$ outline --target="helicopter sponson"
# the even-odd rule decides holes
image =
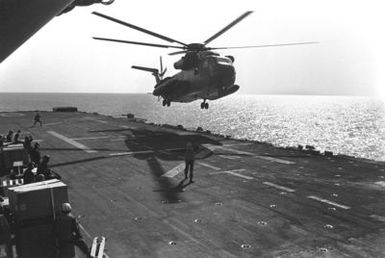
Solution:
[[[187,86],[188,82],[186,81],[181,81],[172,77],[168,77],[166,78],[156,85],[155,85],[153,93],[154,96],[162,96],[169,93],[170,92],[172,92],[176,90],[182,86]]]
[[[231,86],[222,90],[220,93],[220,96],[218,97],[223,97],[234,93],[239,90],[240,86],[239,85],[235,85],[235,84]]]

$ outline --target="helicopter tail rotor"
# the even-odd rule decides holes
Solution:
[[[160,71],[159,75],[160,79],[163,79],[163,77],[167,70],[167,68],[163,69],[162,56],[160,56]]]

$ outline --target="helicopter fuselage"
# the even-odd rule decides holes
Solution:
[[[235,79],[235,71],[232,58],[221,56],[215,53],[206,51],[208,52],[192,53],[195,55],[195,60],[191,62],[191,56],[186,55],[186,56],[174,64],[175,67],[181,69],[181,71],[174,75],[166,78],[157,83],[153,92],[153,95],[161,97],[169,102],[180,102],[184,103],[191,102],[198,99],[213,100],[223,97],[235,92],[239,89],[239,86],[234,85]]]
[[[246,46],[224,47],[210,47],[207,45],[230,29],[253,12],[248,10],[202,43],[193,43],[187,44],[183,42],[140,27],[118,19],[94,11],[93,14],[122,25],[168,42],[168,44],[162,44],[107,38],[95,37],[93,39],[122,43],[162,48],[171,48],[179,50],[168,55],[185,54],[185,56],[174,64],[174,68],[182,71],[170,77],[163,79],[166,69],[163,70],[161,57],[160,59],[160,70],[153,68],[138,66],[132,66],[132,68],[153,73],[157,83],[153,92],[153,95],[163,98],[163,106],[170,106],[171,102],[191,102],[198,99],[203,99],[201,105],[201,109],[208,109],[209,105],[205,100],[214,100],[232,94],[238,90],[239,86],[234,84],[235,80],[235,70],[233,66],[234,60],[233,56],[221,56],[217,53],[212,52],[212,50],[227,49],[284,46],[289,46],[319,43],[317,42],[304,42],[277,44]]]

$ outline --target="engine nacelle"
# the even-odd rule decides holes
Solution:
[[[231,87],[225,89],[221,92],[221,94],[222,92],[221,97],[229,95],[233,93],[234,93],[239,90],[240,86],[236,85],[232,85]]]

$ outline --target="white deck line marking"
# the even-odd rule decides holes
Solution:
[[[199,164],[206,167],[216,170],[220,170],[220,168],[216,167],[206,163],[202,162],[196,162]]]
[[[237,173],[235,172],[239,172],[247,170],[245,169],[235,169],[233,170],[226,171],[214,172],[210,173],[210,175],[221,174],[229,174],[239,177],[250,180],[254,179],[253,177],[247,176]]]
[[[70,139],[74,140],[92,140],[101,139],[110,138],[110,136],[100,136],[98,137],[85,137],[73,138]]]
[[[143,154],[153,153],[155,152],[151,150],[148,150],[144,151],[136,151],[128,152],[114,153],[110,153],[109,156],[121,156],[128,155]]]
[[[279,163],[288,165],[293,164],[295,164],[295,162],[291,161],[289,161],[281,159],[271,157],[267,156],[260,156],[256,155],[258,156],[254,156],[261,159],[268,160],[270,161]]]
[[[241,159],[240,158],[239,156],[234,156],[222,155],[218,155],[219,157],[231,160]]]
[[[246,146],[255,144],[253,143],[230,143],[232,144],[227,144],[221,145],[225,147],[238,146]]]
[[[161,128],[161,131],[166,132],[170,132],[174,134],[176,134],[180,136],[190,136],[197,135],[197,133],[196,132],[184,131],[180,131],[175,129],[167,128],[163,128],[165,127]]]
[[[84,119],[90,120],[101,123],[108,124],[108,122],[103,120],[99,120],[98,118],[90,117],[84,117]]]
[[[226,173],[236,176],[246,179],[251,180],[255,178],[247,176],[231,171],[227,171]]]
[[[385,217],[373,214],[369,216],[369,217],[381,222],[385,222]]]
[[[54,122],[50,123],[46,123],[42,125],[44,126],[48,126],[53,125],[62,124],[62,122]]]
[[[214,145],[210,144],[202,144],[203,146],[212,151],[217,150],[215,149],[220,149],[225,150],[238,154],[249,155],[253,156],[256,154],[254,153],[248,152],[236,150],[234,149],[228,148],[221,146]]]
[[[122,138],[116,138],[118,139],[114,139],[110,140],[111,142],[124,141],[124,139]]]
[[[130,127],[126,125],[120,125],[120,127],[125,129],[129,129]]]
[[[87,152],[88,153],[94,153],[98,151],[94,150],[93,150],[86,146],[69,138],[54,131],[48,131],[48,133],[70,144],[74,146]]]
[[[128,152],[114,153],[110,153],[109,156],[116,156],[131,155],[140,154],[153,153],[156,151],[154,150],[147,150],[143,151],[136,151]],[[162,151],[158,151],[160,152],[173,151],[181,150],[184,150],[184,148],[172,148],[170,149],[166,149]],[[147,146],[147,148],[151,148],[149,147]],[[145,145],[144,147],[146,147]],[[167,154],[169,154],[168,152]]]
[[[174,177],[180,173],[180,172],[184,171],[185,164],[184,162],[180,164],[167,172],[162,175],[162,177],[166,177],[170,178]]]
[[[308,196],[307,198],[319,201],[325,203],[344,209],[350,209],[350,207],[348,206],[339,204],[329,200],[320,198],[316,196]]]
[[[263,182],[263,184],[276,188],[282,190],[289,192],[295,192],[295,190],[287,187],[282,186],[269,182]]]
[[[202,145],[212,151],[219,149],[228,151],[241,155],[245,155],[252,156],[258,158],[275,162],[288,165],[291,164],[295,164],[295,162],[267,156],[263,156],[257,155],[254,153],[243,151],[238,150],[230,148],[224,147],[227,145],[223,146],[219,146],[208,144],[204,144]]]

